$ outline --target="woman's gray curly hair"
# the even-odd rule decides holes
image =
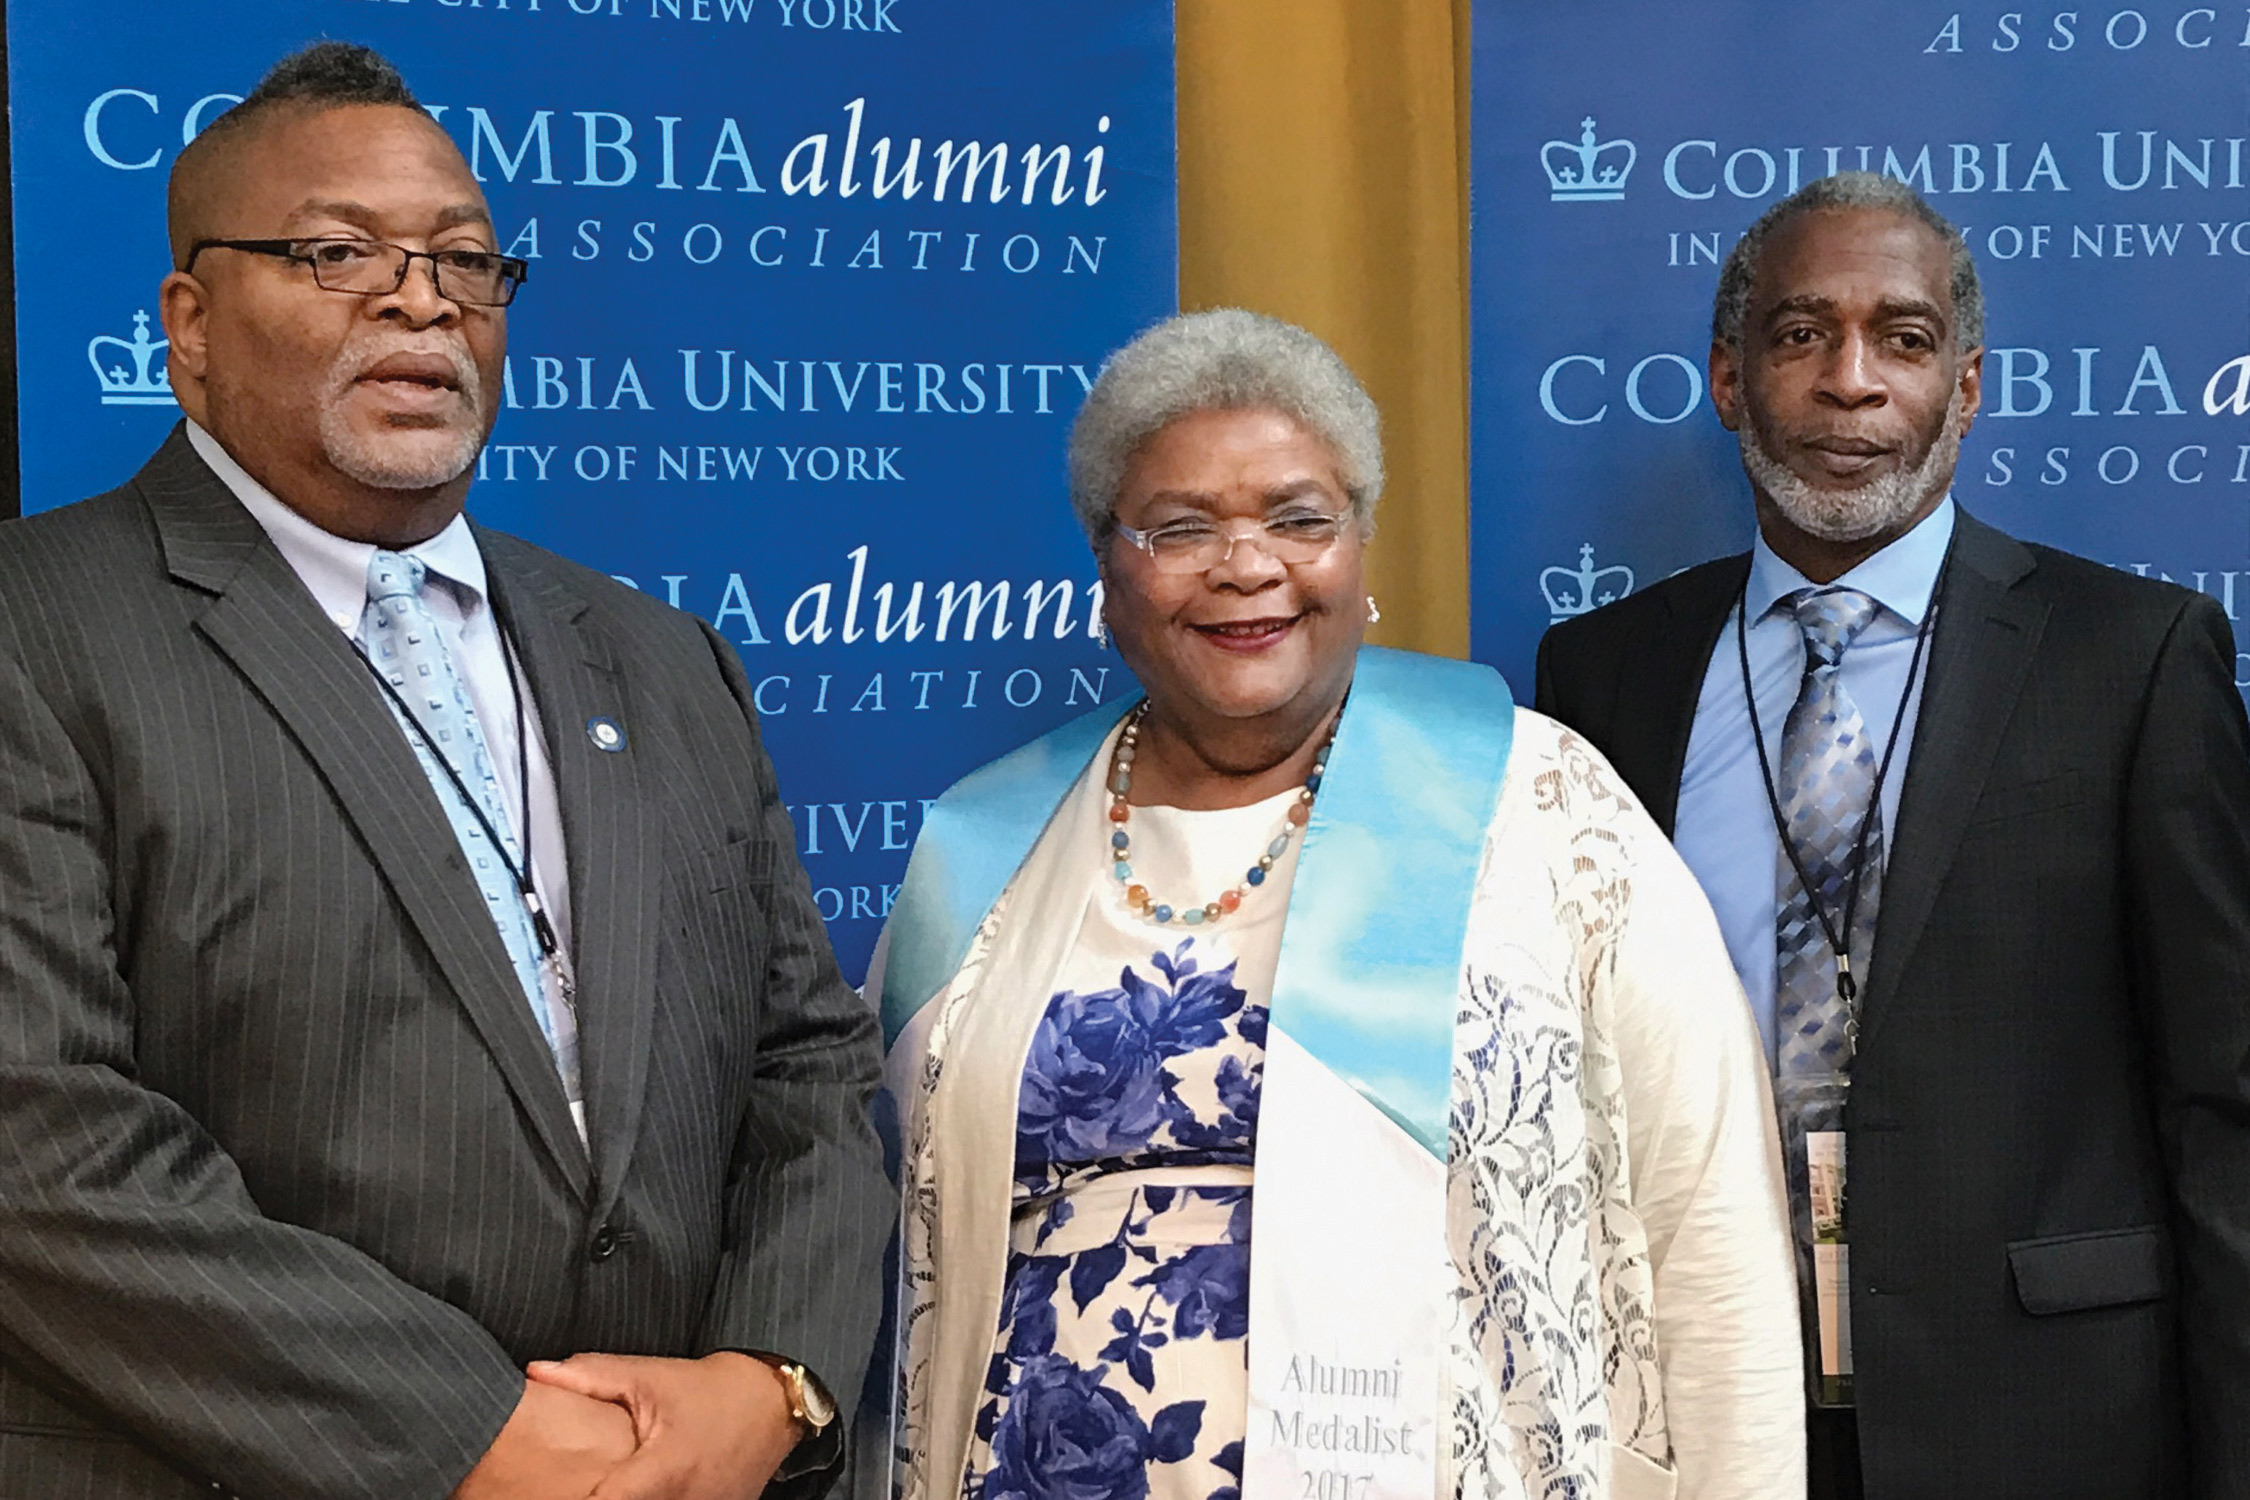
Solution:
[[[1272,409],[1293,418],[1334,449],[1355,520],[1368,529],[1384,477],[1377,408],[1350,369],[1326,343],[1302,328],[1248,310],[1228,308],[1177,315],[1148,329],[1111,357],[1086,398],[1072,429],[1068,457],[1071,503],[1091,540],[1106,540],[1114,524],[1115,506],[1127,467],[1136,451],[1170,423],[1201,410]]]

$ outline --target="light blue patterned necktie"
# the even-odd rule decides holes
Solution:
[[[582,1101],[575,1017],[567,1003],[550,1006],[542,975],[543,956],[533,921],[510,867],[521,868],[523,859],[471,701],[448,655],[435,620],[422,597],[427,565],[413,557],[378,549],[370,560],[360,638],[368,658],[399,696],[391,706],[447,816],[556,1063],[575,1116]],[[487,821],[503,840],[504,859],[438,759],[440,755],[478,799]],[[412,711],[412,723],[400,715],[401,700]]]
[[[1775,788],[1789,846],[1777,852],[1777,1046],[1775,1087],[1794,1237],[1806,1352],[1807,1394],[1815,1406],[1853,1405],[1851,1375],[1827,1370],[1822,1357],[1823,1317],[1848,1304],[1846,1246],[1834,1246],[1838,1304],[1830,1305],[1821,1294],[1821,1242],[1846,1240],[1843,1173],[1824,1169],[1822,1184],[1829,1196],[1817,1222],[1811,1165],[1811,1138],[1843,1131],[1857,1027],[1852,1005],[1839,993],[1837,960],[1820,912],[1848,944],[1852,975],[1863,993],[1884,861],[1883,826],[1875,795],[1880,749],[1840,676],[1842,658],[1879,610],[1874,599],[1854,589],[1828,588],[1802,590],[1787,601],[1804,635],[1805,669],[1798,696],[1784,723]],[[1866,834],[1856,909],[1847,919],[1853,864],[1863,827]]]
[[[1813,889],[1809,893],[1785,849],[1777,862],[1777,1072],[1784,1076],[1848,1071],[1854,1039],[1852,1012],[1838,993],[1836,957],[1814,901],[1842,935],[1856,844],[1869,819],[1857,904],[1848,941],[1853,976],[1863,993],[1884,864],[1884,830],[1874,795],[1880,749],[1840,677],[1841,658],[1880,609],[1873,598],[1855,589],[1802,590],[1788,600],[1805,638],[1806,670],[1783,730],[1776,788],[1789,839]]]

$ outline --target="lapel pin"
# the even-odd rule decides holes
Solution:
[[[598,716],[587,720],[587,735],[597,749],[611,753],[623,752],[627,744],[625,732],[615,719],[605,716]]]

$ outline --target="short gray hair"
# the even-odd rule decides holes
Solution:
[[[1072,427],[1068,458],[1071,502],[1089,537],[1098,542],[1108,536],[1125,473],[1135,453],[1166,426],[1197,411],[1271,409],[1290,417],[1334,448],[1355,519],[1368,526],[1384,480],[1378,410],[1351,370],[1325,342],[1302,328],[1251,311],[1229,308],[1176,315],[1142,333],[1111,357],[1092,387]]]
[[[1712,331],[1713,341],[1739,353],[1741,346],[1758,263],[1768,240],[1778,228],[1801,215],[1818,211],[1865,208],[1886,210],[1917,221],[1935,232],[1949,247],[1951,260],[1950,290],[1954,311],[1957,347],[1963,351],[1983,345],[1985,313],[1981,283],[1973,257],[1960,231],[1929,205],[1910,184],[1877,173],[1852,171],[1816,180],[1767,210],[1736,244],[1722,268],[1714,303]]]

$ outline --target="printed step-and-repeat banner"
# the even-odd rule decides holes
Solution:
[[[1838,170],[1871,169],[1910,182],[1965,232],[1985,282],[1989,314],[1983,414],[1965,444],[1954,492],[1966,509],[2012,533],[2212,593],[2241,626],[2250,586],[2250,10],[2175,0],[2078,6],[1909,2],[1883,6],[1610,0],[1541,7],[1480,0],[1474,17],[1473,650],[1529,692],[1534,647],[1547,625],[1751,541],[1751,506],[1734,438],[1719,426],[1705,389],[1710,310],[1720,262],[1755,217],[1800,185]]]
[[[1177,305],[1172,21],[1169,0],[1063,6],[1027,0],[278,0],[13,0],[9,7],[24,510],[44,510],[128,479],[180,415],[167,390],[154,291],[167,269],[164,180],[180,147],[286,52],[325,35],[383,50],[461,146],[492,202],[505,248],[533,265],[512,317],[504,408],[469,503],[481,522],[531,538],[711,621],[742,651],[820,901],[848,975],[861,974],[929,799],[974,766],[1131,685],[1093,633],[1095,569],[1067,503],[1062,456],[1069,422],[1105,354]]]

